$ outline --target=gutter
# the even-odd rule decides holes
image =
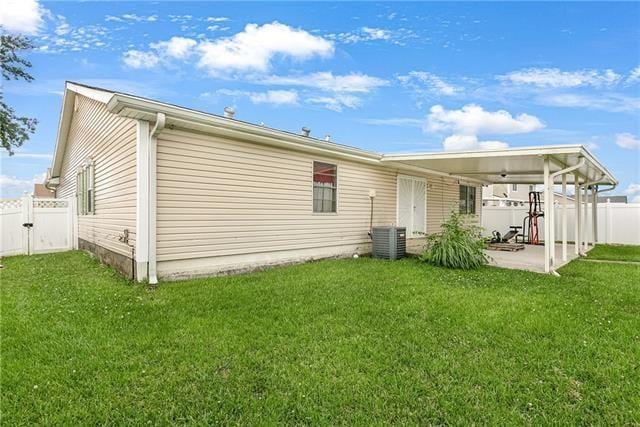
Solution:
[[[157,176],[156,172],[157,160],[157,137],[165,127],[166,121],[165,113],[159,112],[156,115],[156,121],[154,126],[150,132],[149,175],[149,219],[148,224],[149,230],[149,284],[154,285],[158,284],[157,273],[157,265],[156,246],[157,236],[156,232],[157,192]]]

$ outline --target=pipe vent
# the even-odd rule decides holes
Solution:
[[[302,135],[306,137],[309,137],[310,135],[311,129],[305,126],[305,127],[302,128]]]
[[[232,107],[225,107],[224,110],[224,117],[229,118],[234,118],[235,113],[235,109]]]

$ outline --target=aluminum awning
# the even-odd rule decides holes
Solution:
[[[586,159],[584,165],[577,170],[580,183],[589,182],[604,184],[617,185],[617,181],[610,171],[605,167],[582,145],[564,145],[556,146],[513,148],[496,150],[399,154],[393,154],[383,155],[381,162],[399,167],[406,166],[413,168],[420,168],[469,178],[481,181],[487,184],[500,183],[529,184],[541,184],[544,180],[544,159],[549,157],[551,173],[579,164],[582,158]],[[573,185],[574,177],[573,173],[567,175],[567,182]]]

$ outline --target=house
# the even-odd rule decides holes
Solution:
[[[542,192],[543,184],[491,184],[483,187],[483,206],[528,206],[529,200],[529,193],[535,191]],[[564,197],[568,203],[574,201],[573,197],[569,195],[563,196],[561,192],[553,192],[554,204],[561,204]]]
[[[40,183],[35,183],[34,186],[33,192],[33,196],[37,198],[52,198],[54,197],[54,193],[53,191],[48,189],[45,185]]]
[[[609,196],[602,196],[598,197],[598,202],[601,203],[612,203],[627,204],[628,202],[628,197],[625,195],[613,195]]]
[[[501,175],[486,168],[514,171],[510,179],[548,180],[551,173],[566,173],[561,165],[578,164],[568,181],[579,189],[588,182],[617,183],[610,173],[581,146],[460,153],[428,153],[405,155],[384,155],[312,137],[307,128],[299,135],[237,120],[229,109],[223,116],[198,111],[119,92],[68,82],[65,88],[54,156],[47,180],[47,187],[55,189],[56,197],[70,199],[77,207],[77,246],[92,253],[132,277],[149,282],[249,270],[271,265],[370,252],[369,226],[396,224],[407,228],[409,251],[419,251],[422,245],[421,233],[436,233],[453,209],[460,211],[478,224],[481,211],[482,185],[499,181]],[[553,266],[552,257],[547,257],[546,264]],[[527,176],[517,173],[527,167]],[[532,166],[541,172],[533,176]]]

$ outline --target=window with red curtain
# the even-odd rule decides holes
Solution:
[[[313,212],[320,213],[333,213],[337,212],[337,165],[314,161],[313,164]]]

